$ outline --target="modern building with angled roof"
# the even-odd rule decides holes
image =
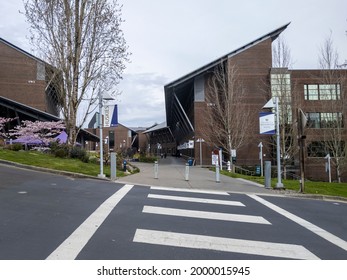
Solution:
[[[56,121],[60,120],[59,111],[60,113],[60,106],[56,86],[53,81],[58,79],[53,78],[53,66],[36,57],[20,48],[1,38],[0,39],[0,117],[17,118],[18,125],[23,120]],[[83,143],[88,140],[91,141],[98,141],[98,137],[84,130],[82,130],[78,137],[78,142]]]
[[[183,76],[164,86],[165,96],[167,125],[175,139],[176,145],[181,154],[195,159],[196,164],[211,165],[212,152],[220,148],[217,144],[202,140],[205,136],[203,132],[206,128],[206,112],[208,107],[213,105],[207,103],[206,96],[210,93],[209,82],[214,76],[220,65],[237,67],[238,78],[244,92],[244,102],[251,110],[251,118],[242,124],[247,133],[243,145],[236,150],[236,165],[253,168],[260,164],[259,145],[261,141],[263,145],[262,155],[264,160],[271,161],[273,166],[277,165],[276,158],[276,151],[273,136],[261,135],[259,131],[259,113],[263,111],[263,106],[273,97],[280,95],[276,81],[280,77],[284,77],[290,105],[291,121],[285,125],[294,128],[290,139],[294,152],[290,155],[285,152],[281,154],[282,161],[286,163],[286,168],[281,172],[290,173],[294,176],[299,173],[299,157],[297,139],[297,109],[302,109],[308,119],[305,129],[306,143],[304,154],[306,172],[307,178],[326,180],[327,176],[324,170],[326,161],[324,157],[329,151],[323,131],[327,119],[333,123],[347,113],[347,106],[333,109],[323,105],[336,103],[345,99],[347,70],[334,70],[339,75],[329,81],[325,79],[330,70],[295,70],[284,68],[273,68],[272,44],[289,25],[288,23],[221,57]],[[340,144],[344,147],[347,139],[345,132]],[[341,171],[347,180],[346,164]],[[336,167],[333,171],[333,180],[337,178]],[[317,127],[312,127],[313,121]],[[319,124],[323,129],[318,129]],[[224,158],[229,161],[229,156]]]

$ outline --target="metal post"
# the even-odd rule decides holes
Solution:
[[[328,155],[325,157],[327,160],[326,166],[326,170],[328,173],[329,183],[331,183],[331,161],[330,163],[331,158],[330,154],[326,154]]]
[[[259,157],[261,164],[260,166],[261,170],[261,177],[265,176],[264,175],[264,171],[263,168],[264,170],[263,161],[263,150],[262,152],[263,145],[261,141],[258,146],[260,148]]]
[[[202,143],[206,141],[202,138],[198,138],[196,142],[200,143],[199,144],[199,154],[200,162],[200,166],[202,166]]]
[[[190,164],[186,163],[185,170],[185,180],[188,181],[189,181],[189,165]]]
[[[111,180],[113,180],[113,181],[117,179],[116,174],[116,154],[115,152],[111,152]]]
[[[158,179],[158,161],[155,161],[154,166],[154,178],[157,179]]]
[[[99,146],[100,152],[100,174],[98,174],[98,177],[103,178],[105,178],[105,175],[103,171],[103,136],[102,113],[102,106],[103,108],[102,99],[102,95],[100,91],[99,96],[99,131],[100,143],[99,141],[100,148]]]
[[[216,177],[216,182],[219,183],[220,181],[220,171],[218,161],[217,162],[215,167],[216,169],[216,175],[215,173]]]
[[[284,187],[281,181],[281,166],[280,147],[280,132],[279,127],[280,129],[279,120],[279,108],[278,104],[279,102],[278,97],[275,97],[276,107],[275,106],[276,116],[276,127],[277,145],[277,177],[278,181],[276,185],[276,189],[283,189]]]
[[[199,141],[200,139],[199,144],[199,152],[200,162],[200,166],[202,166],[202,140],[200,137]]]
[[[271,161],[265,161],[265,188],[271,188]]]

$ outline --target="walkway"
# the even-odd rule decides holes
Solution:
[[[170,157],[159,159],[158,178],[154,178],[154,163],[133,163],[140,169],[140,173],[120,178],[116,181],[122,183],[128,183],[140,185],[158,186],[165,187],[199,189],[236,192],[259,193],[271,193],[271,190],[266,189],[262,186],[252,182],[239,179],[235,179],[228,176],[220,175],[220,183],[216,182],[215,172],[211,171],[207,168],[202,168],[198,166],[193,166],[189,167],[189,181],[185,180],[185,162],[182,158]]]

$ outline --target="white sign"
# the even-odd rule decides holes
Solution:
[[[275,114],[273,113],[260,113],[259,121],[260,133],[261,134],[271,134],[269,135],[275,134]]]
[[[236,157],[236,149],[232,149],[231,151],[231,155],[232,157]]]
[[[212,165],[217,165],[218,164],[219,156],[216,154],[212,154]]]
[[[105,106],[104,107],[104,127],[114,127],[118,125],[118,114],[117,105],[107,105]]]

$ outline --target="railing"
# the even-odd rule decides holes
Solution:
[[[244,168],[237,166],[235,166],[235,172],[243,175],[254,176],[256,174],[255,171],[248,170]]]

